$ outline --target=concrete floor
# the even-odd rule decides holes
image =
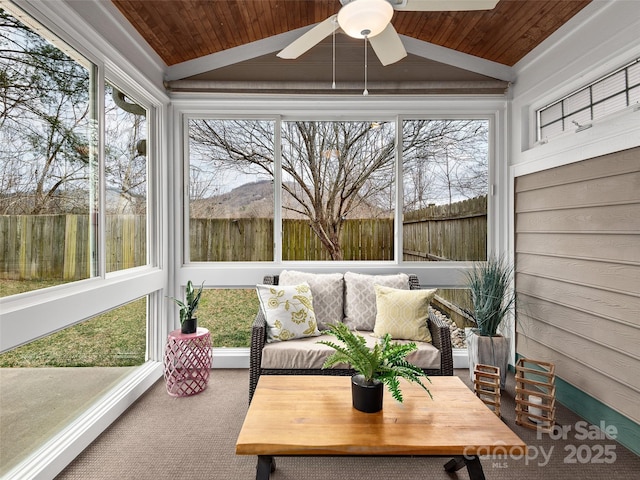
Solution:
[[[0,478],[24,459],[29,454],[41,446],[75,419],[99,398],[137,367],[72,367],[68,368],[0,368]]]

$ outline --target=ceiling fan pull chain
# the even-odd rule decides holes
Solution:
[[[364,50],[365,48],[364,55],[364,87],[363,96],[367,96],[369,92],[368,93],[367,84],[367,67],[368,69],[367,60],[367,41],[368,37],[366,34],[364,37]]]
[[[334,28],[333,32],[332,64],[332,89],[336,89],[335,74],[335,54],[336,46],[335,42],[336,32],[336,28]],[[337,22],[337,18],[333,20],[334,24],[334,27]]]

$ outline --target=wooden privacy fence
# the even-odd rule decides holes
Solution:
[[[403,260],[408,261],[437,261],[444,260],[465,261],[486,260],[487,242],[487,197],[483,196],[449,205],[433,206],[417,211],[406,214],[403,223]]]
[[[199,218],[190,220],[190,261],[273,261],[273,220],[266,218],[241,218],[237,219]]]
[[[403,226],[403,261],[440,261],[444,260],[465,261],[485,260],[487,249],[487,197],[483,196],[449,205],[433,206],[405,215]],[[438,291],[438,296],[450,303],[464,308],[471,309],[470,299],[468,291],[464,289],[442,289]]]
[[[190,219],[190,261],[273,261],[274,242],[273,237],[273,220],[261,218],[227,219]],[[393,258],[394,240],[392,219],[351,219],[344,222],[341,243],[344,260],[389,260]],[[330,256],[318,237],[311,229],[308,221],[302,220],[284,219],[283,224],[282,260],[330,260]]]
[[[32,215],[0,216],[0,279],[59,279],[70,281],[88,278],[91,274],[91,232],[89,215],[59,214],[61,215]],[[146,264],[146,217],[138,215],[107,215],[106,220],[106,244],[107,272]]]
[[[22,215],[18,216],[0,216],[0,279],[50,279],[76,280],[90,277],[91,250],[90,219],[89,215]],[[486,258],[486,196],[448,206],[432,207],[405,215],[403,227],[403,257],[405,261],[464,260],[480,260]],[[274,248],[273,220],[262,218],[216,219],[190,219],[190,261],[244,261],[249,262],[272,261]],[[106,221],[106,239],[107,271],[114,271],[146,264],[146,217],[135,215],[108,215]],[[394,228],[392,219],[347,219],[344,224],[341,241],[344,260],[392,260],[394,256]],[[282,256],[284,260],[330,260],[329,256],[307,221],[285,219],[283,223]]]

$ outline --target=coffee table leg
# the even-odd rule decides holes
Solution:
[[[256,476],[256,480],[268,480],[271,473],[275,471],[276,467],[275,459],[273,456],[269,456],[259,455],[258,458]]]
[[[484,474],[480,460],[478,456],[474,456],[470,457],[465,457],[465,461],[467,468],[469,474],[470,480],[485,480]]]
[[[475,456],[465,456],[463,457],[456,457],[446,463],[444,467],[447,472],[455,472],[466,466],[469,474],[470,480],[485,480],[485,478],[479,457]]]

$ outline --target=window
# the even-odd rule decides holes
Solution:
[[[487,243],[487,197],[489,150],[488,134],[489,124],[488,120],[404,120],[402,158],[404,206],[403,239],[404,243],[403,254],[405,261],[465,261],[486,259]]]
[[[190,261],[273,261],[274,171],[274,148],[275,122],[264,120],[221,120],[193,119],[189,122],[189,207]]]
[[[338,121],[189,119],[189,244],[191,261],[422,261],[445,260],[461,261],[486,259],[487,247],[487,192],[489,165],[489,121],[485,119],[342,120]],[[399,183],[395,180],[398,167],[402,173],[403,202],[400,207],[404,218],[401,226],[395,225]],[[404,240],[402,258],[396,258],[396,228],[402,228]],[[401,147],[397,146],[398,124],[401,128]],[[273,238],[282,238],[278,246]],[[276,132],[280,148],[276,148]]]
[[[97,179],[95,83],[96,67],[66,46],[58,48],[4,11],[0,10],[3,21],[0,43],[0,74],[4,80],[0,88],[3,100],[0,129],[0,229],[3,233],[5,245],[0,251],[1,277],[7,281],[24,283],[16,289],[27,291],[49,285],[89,278],[98,274],[96,248]]]
[[[537,111],[538,140],[548,139],[569,130],[575,130],[595,120],[624,109],[629,106],[640,103],[640,58],[619,69],[551,104]]]
[[[105,90],[105,164],[106,196],[105,200],[106,222],[105,232],[106,254],[106,271],[110,272],[147,264],[147,145],[147,110],[116,86],[107,83]]]
[[[251,328],[259,308],[259,303],[255,288],[243,289],[228,288],[223,289],[204,289],[198,311],[198,326],[206,328],[210,331],[213,346],[217,348],[249,347],[251,338]]]
[[[394,185],[395,147],[395,123],[379,121],[349,122],[288,121],[282,123],[282,256],[283,260],[392,260],[394,255],[393,219],[395,206]]]
[[[2,390],[3,423],[0,438],[0,476],[4,475],[26,457],[60,432],[62,428],[75,420],[85,409],[131,372],[133,368],[145,362],[146,350],[147,297],[143,297],[86,321],[0,355],[0,366],[5,386]],[[21,388],[5,388],[15,383],[21,383]],[[88,368],[72,368],[68,367],[92,367]]]
[[[90,47],[82,56],[12,4],[4,3],[13,13],[0,8],[0,94],[4,103],[0,113],[0,282],[2,318],[0,324],[0,362],[3,377],[24,383],[23,377],[33,376],[39,391],[25,395],[21,389],[3,389],[3,402],[15,406],[14,423],[2,426],[2,458],[0,476],[28,456],[41,467],[50,464],[51,450],[38,448],[64,431],[66,447],[97,425],[95,416],[81,414],[94,407],[101,418],[116,414],[117,406],[129,402],[128,394],[114,400],[103,410],[104,395],[113,388],[127,392],[156,374],[147,360],[161,357],[159,326],[163,273],[158,269],[138,269],[130,274],[123,270],[156,263],[153,259],[161,253],[157,231],[150,235],[148,224],[157,227],[160,222],[148,220],[158,214],[158,192],[146,183],[160,174],[147,163],[146,149],[155,154],[154,145],[146,145],[151,122],[157,122],[152,104],[160,104],[128,78],[123,78],[116,68],[107,67],[87,58],[92,54]],[[117,217],[136,216],[135,221],[110,221],[110,215]],[[134,382],[121,381],[136,369]],[[105,71],[113,72],[113,80],[103,82]],[[64,408],[54,408],[58,398],[65,398]],[[22,421],[27,419],[36,422],[25,429]],[[107,280],[107,273],[121,271]],[[104,368],[51,368],[80,367],[108,367]]]

